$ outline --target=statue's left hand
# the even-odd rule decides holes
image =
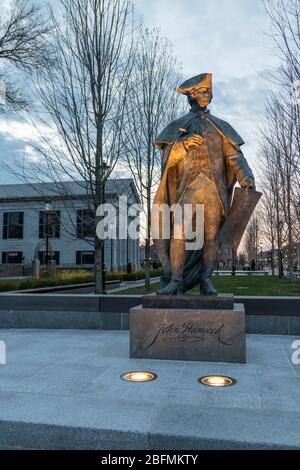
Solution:
[[[253,178],[249,177],[247,178],[245,178],[241,184],[241,187],[246,189],[250,189],[254,191],[256,190],[255,180]]]

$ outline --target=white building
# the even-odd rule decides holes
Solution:
[[[41,264],[45,264],[48,238],[48,259],[55,259],[58,266],[67,268],[72,267],[92,268],[94,261],[94,255],[93,240],[95,231],[94,212],[89,207],[89,202],[84,183],[65,182],[61,183],[13,184],[0,186],[0,264],[5,265],[30,263],[36,258],[40,258]],[[107,271],[125,269],[130,262],[132,269],[140,269],[140,259],[139,240],[118,240],[106,240],[104,250],[105,254],[104,258]],[[106,202],[118,207],[118,196],[127,196],[128,204],[139,203],[139,198],[132,179],[109,179],[106,185]],[[51,200],[50,212],[48,206]]]

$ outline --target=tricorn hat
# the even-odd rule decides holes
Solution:
[[[198,75],[189,79],[182,83],[178,89],[177,90],[178,92],[185,95],[189,94],[192,90],[200,88],[210,88],[212,91],[212,74],[210,73],[204,73],[199,75]]]

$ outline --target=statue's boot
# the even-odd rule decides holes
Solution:
[[[183,295],[183,274],[185,259],[185,240],[177,240],[173,239],[171,242],[171,246],[170,248],[171,254],[172,276],[170,282],[165,286],[157,292],[157,295]]]
[[[200,291],[202,295],[210,295],[210,296],[218,294],[217,290],[213,287],[211,280],[211,276],[212,276],[218,251],[219,245],[216,240],[209,240],[205,242],[203,249],[202,262],[202,267],[200,279]]]
[[[212,283],[210,278],[205,278],[207,279],[202,279],[200,282],[200,291],[202,295],[206,295],[213,296],[218,294],[217,290],[213,287]]]
[[[183,277],[179,278],[172,276],[171,280],[164,288],[157,291],[157,295],[183,295]]]

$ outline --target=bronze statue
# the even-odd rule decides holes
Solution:
[[[167,206],[193,204],[193,215],[196,204],[204,204],[204,244],[201,250],[187,251],[183,223],[180,231],[182,236],[175,239],[173,226],[170,241],[159,238],[154,240],[155,249],[162,263],[164,274],[162,280],[162,287],[158,294],[165,295],[181,294],[199,283],[202,295],[214,295],[218,294],[211,284],[211,278],[221,244],[225,242],[237,248],[244,230],[259,199],[261,193],[256,193],[254,176],[241,150],[244,141],[228,123],[212,115],[207,108],[212,99],[212,74],[205,73],[185,81],[177,91],[187,96],[191,109],[187,115],[169,124],[155,141],[155,145],[162,149],[162,176],[160,185],[154,200],[155,205],[168,204]],[[232,202],[232,193],[237,180],[242,189],[237,194],[238,201]]]

